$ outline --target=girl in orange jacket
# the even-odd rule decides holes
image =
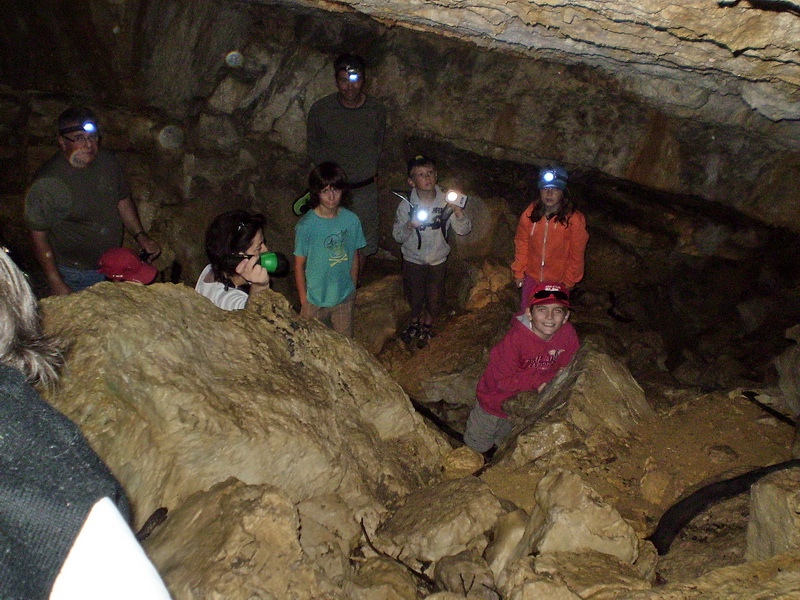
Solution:
[[[511,268],[518,286],[522,288],[522,298],[526,298],[535,284],[547,281],[561,282],[571,290],[584,276],[584,257],[588,236],[584,214],[576,210],[567,192],[568,173],[561,166],[540,168],[537,185],[539,191],[538,198],[521,214],[515,237],[515,258]]]

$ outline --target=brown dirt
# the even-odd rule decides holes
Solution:
[[[628,439],[620,439],[599,431],[585,440],[585,447],[560,452],[551,464],[534,464],[512,471],[492,467],[482,476],[496,494],[529,511],[534,504],[533,491],[545,468],[560,467],[575,470],[627,519],[643,537],[652,532],[663,512],[678,500],[705,484],[741,474],[753,468],[788,460],[793,428],[766,414],[735,391],[728,393],[714,393],[700,396],[659,412],[655,420],[642,423]],[[670,551],[659,560],[658,573],[662,582],[688,581],[714,568],[743,563],[749,503],[749,494],[742,494],[729,500],[718,503],[699,515],[679,534]]]

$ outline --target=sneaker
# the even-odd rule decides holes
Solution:
[[[435,337],[435,333],[434,333],[429,325],[421,325],[419,331],[417,343],[417,347],[420,349],[425,348],[431,338]]]
[[[420,331],[420,327],[419,323],[413,322],[402,331],[400,338],[403,342],[408,343],[419,335]]]

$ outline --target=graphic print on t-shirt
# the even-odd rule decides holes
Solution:
[[[326,238],[324,245],[328,253],[328,258],[329,266],[333,267],[343,262],[348,262],[348,257],[345,245],[345,242],[347,238],[347,230],[345,229],[331,235]]]
[[[547,368],[554,364],[558,358],[559,355],[565,351],[562,349],[551,349],[545,354],[525,360],[523,364],[523,368],[533,368],[542,370]]]

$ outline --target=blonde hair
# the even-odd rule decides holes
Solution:
[[[26,278],[10,257],[6,249],[0,246],[0,363],[19,369],[30,383],[40,383],[46,387],[52,387],[58,379],[58,370],[63,363],[63,359],[59,343],[42,333],[40,316],[36,299]]]

